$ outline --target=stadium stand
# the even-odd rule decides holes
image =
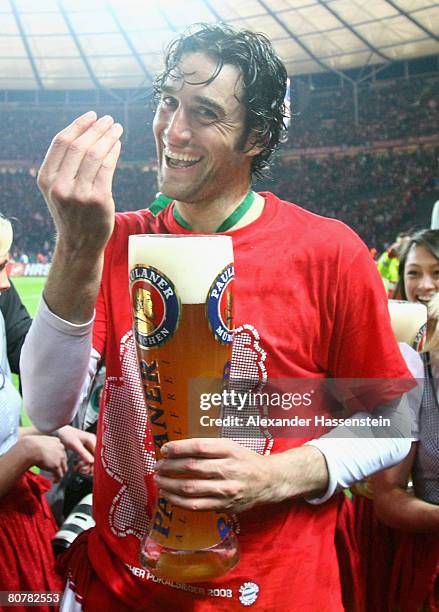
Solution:
[[[358,232],[368,245],[381,250],[398,231],[428,225],[433,202],[438,198],[439,176],[437,165],[439,138],[438,106],[439,78],[437,74],[425,74],[406,79],[368,81],[359,86],[355,100],[351,86],[314,87],[301,77],[292,83],[293,114],[287,142],[279,152],[269,178],[256,184],[258,189],[270,190],[315,212],[342,220]],[[153,99],[146,94],[131,105],[116,105],[111,99],[96,106],[89,101],[70,103],[66,95],[63,101],[47,100],[43,103],[16,100],[0,102],[0,120],[3,127],[0,157],[0,195],[2,213],[14,219],[16,251],[12,254],[17,259],[25,252],[34,262],[39,254],[49,259],[53,243],[53,226],[36,185],[37,169],[54,134],[81,113],[93,107],[100,114],[110,113],[126,127],[120,166],[114,180],[115,199],[119,210],[137,209],[148,205],[155,197],[154,146],[151,131]]]

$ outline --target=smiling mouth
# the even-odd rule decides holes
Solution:
[[[166,162],[167,166],[173,168],[187,168],[193,166],[199,162],[202,158],[186,154],[178,153],[172,153],[169,151],[164,151],[164,155]]]

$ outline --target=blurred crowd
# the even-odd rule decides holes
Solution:
[[[293,81],[293,113],[288,140],[278,153],[269,177],[255,186],[258,190],[269,190],[314,212],[342,220],[358,232],[369,246],[382,250],[399,231],[425,226],[428,222],[432,204],[439,196],[439,175],[437,164],[439,135],[438,78],[424,76],[410,79],[365,83],[358,87],[358,126],[354,120],[354,105],[351,86],[312,91],[305,82]],[[0,211],[13,220],[16,249],[12,256],[18,261],[50,261],[54,238],[54,228],[36,184],[37,169],[54,134],[91,106],[32,107],[0,105],[0,119],[2,126],[2,149],[0,153]],[[151,129],[153,106],[152,100],[145,97],[141,104],[97,107],[98,114],[111,113],[125,128],[121,161],[114,180],[115,199],[119,210],[130,210],[148,206],[154,199],[157,187],[154,166],[155,151]],[[376,141],[397,140],[407,141],[418,136],[438,136],[432,143],[412,143],[408,146],[376,150]],[[321,151],[317,158],[297,149],[338,146],[339,151]],[[362,149],[354,153],[348,150],[348,146],[358,146]]]
[[[358,126],[355,122],[353,88],[349,85],[337,88],[313,90],[305,83],[299,80],[292,82],[292,119],[289,132],[288,146],[292,148],[363,145],[379,141],[439,133],[439,77],[423,77],[364,83],[358,86]],[[91,107],[89,103],[85,105],[51,107],[45,106],[24,107],[11,105],[0,106],[0,120],[2,127],[2,146],[0,160],[25,160],[40,163],[54,134]],[[110,104],[94,107],[98,114],[110,114],[125,127],[122,161],[148,162],[155,157],[151,127],[155,102],[150,94],[145,94],[143,99],[130,106]]]
[[[36,170],[26,168],[20,168],[12,171],[0,170],[0,209],[3,215],[11,220],[14,228],[14,242],[12,256],[13,260],[29,263],[50,261],[54,244],[55,232],[53,222],[43,198],[38,189],[36,179]],[[114,195],[118,210],[135,210],[149,205],[154,199],[156,191],[156,176],[154,171],[143,171],[140,167],[117,168],[114,180]]]
[[[439,195],[439,174],[437,166],[439,147],[424,148],[417,146],[413,152],[390,152],[383,154],[360,153],[354,156],[315,158],[302,157],[297,160],[280,160],[273,169],[273,180],[262,185],[286,199],[297,203],[307,209],[322,215],[339,219],[354,229],[368,245],[381,250],[399,231],[422,227],[429,219],[432,204]]]
[[[350,146],[370,144],[374,142],[434,134],[439,132],[439,78],[417,77],[409,80],[387,81],[376,83],[366,83],[358,87],[358,126],[355,122],[353,90],[351,86],[317,92],[310,91],[304,83],[293,84],[293,101],[296,100],[296,108],[293,103],[293,117],[290,129],[290,143],[293,148],[302,148],[332,146]]]
[[[439,198],[439,184],[437,166],[439,147],[424,148],[418,147],[414,152],[394,153],[379,156],[365,153],[347,157],[306,158],[290,159],[279,157],[272,168],[271,177],[257,184],[256,189],[273,191],[279,196],[320,214],[342,220],[358,232],[367,244],[380,250],[401,230],[407,230],[425,225],[429,218],[432,202]],[[24,252],[35,262],[39,253],[50,259],[54,236],[54,229],[43,199],[36,186],[35,170],[22,169],[12,172],[0,172],[1,211],[13,220],[16,249],[14,256],[17,261]],[[118,210],[135,210],[149,205],[154,199],[157,188],[155,171],[133,166],[117,169],[114,181],[114,192]]]
[[[99,116],[109,114],[124,127],[122,160],[127,161],[147,162],[155,157],[154,143],[151,129],[152,125],[153,110],[151,101],[145,100],[145,104],[125,110],[122,105],[116,106],[109,105],[94,107],[90,104],[64,108],[63,106],[52,107],[36,106],[32,108],[26,107],[9,108],[0,106],[0,122],[2,126],[2,149],[0,153],[0,160],[21,160],[41,164],[49,144],[54,136],[58,132],[80,115],[92,109],[96,110]]]

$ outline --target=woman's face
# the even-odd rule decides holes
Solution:
[[[415,302],[419,302],[427,305],[432,297],[439,291],[439,261],[429,250],[422,246],[414,244],[410,249],[407,255],[404,272],[404,286],[408,301]]]

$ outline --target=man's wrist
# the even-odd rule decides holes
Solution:
[[[329,476],[326,461],[324,456],[319,449],[309,446],[302,446],[277,454],[270,455],[270,459],[275,463],[275,485],[273,493],[277,498],[272,501],[282,501],[289,498],[306,497],[323,494],[327,489]]]
[[[49,306],[43,292],[43,294],[38,307],[38,316],[46,322],[51,327],[58,331],[71,335],[86,335],[91,331],[95,316],[95,314],[88,320],[82,323],[75,323],[62,318],[53,312]]]
[[[76,238],[68,234],[58,233],[56,240],[54,252],[54,258],[69,265],[73,262],[78,267],[84,266],[84,268],[90,267],[90,261],[99,261],[104,255],[106,245],[111,235],[105,240],[100,240],[95,236],[86,236],[83,234]]]

